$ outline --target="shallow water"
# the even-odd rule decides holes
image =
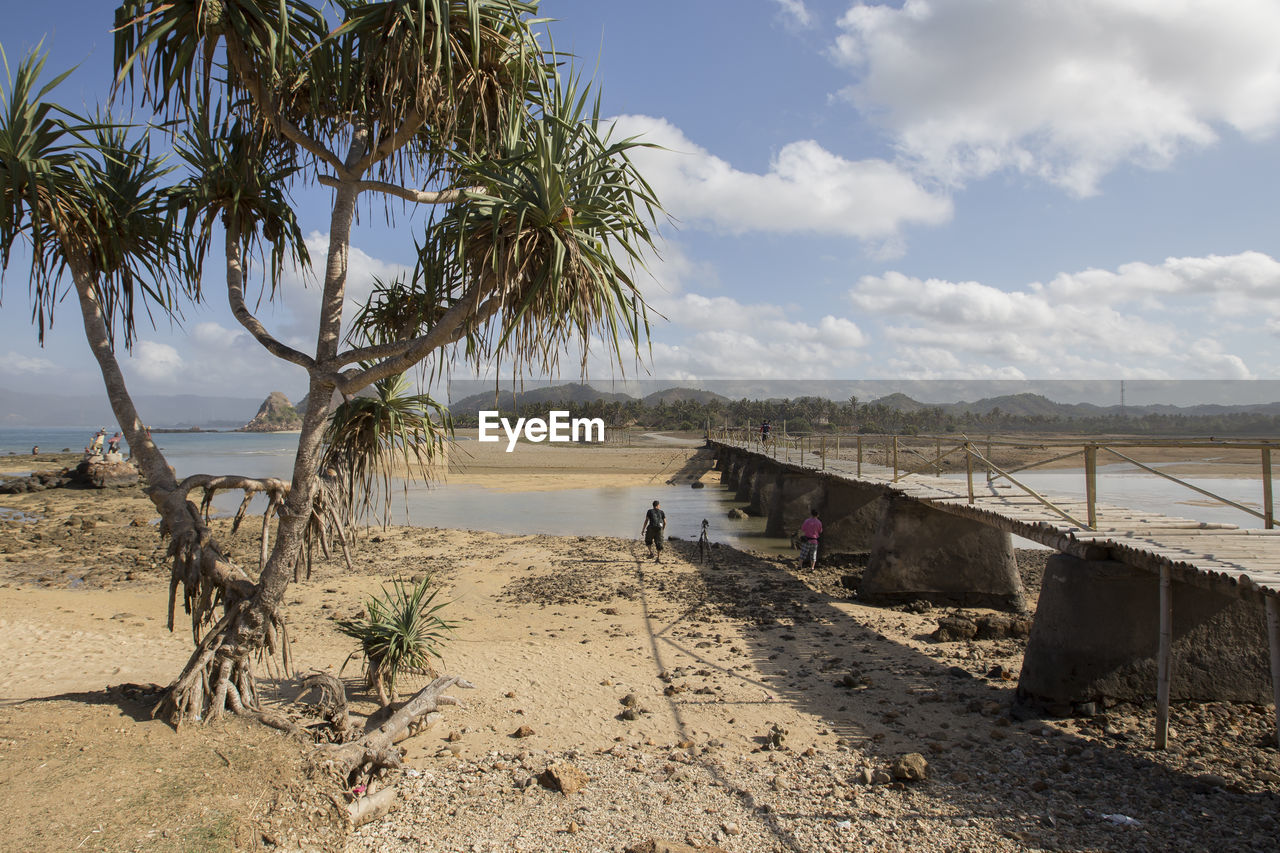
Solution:
[[[1235,524],[1243,528],[1263,528],[1263,521],[1235,508],[1219,503],[1182,485],[1126,465],[1110,465],[1098,467],[1097,488],[1099,503],[1207,522]],[[1049,498],[1056,497],[1083,499],[1086,490],[1083,470],[1053,470],[1049,471],[1026,471],[1015,474],[1018,480]],[[1263,486],[1260,474],[1254,479],[1185,476],[1180,478],[1201,488],[1261,512],[1263,499]],[[985,481],[975,477],[975,489],[986,489]],[[999,487],[1000,493],[1011,494],[1020,489]],[[964,475],[949,475],[956,479],[964,479]]]
[[[728,510],[738,505],[729,491],[711,485],[704,489],[670,486],[608,487],[547,492],[499,492],[474,485],[410,485],[407,494],[396,489],[391,523],[476,529],[515,534],[586,535],[638,538],[644,511],[657,498],[668,515],[668,535],[696,540],[703,517],[707,519],[712,540],[737,547],[789,553],[789,542],[763,536],[764,519],[729,520]],[[289,477],[297,435],[276,433],[200,433],[158,433],[153,436],[180,477],[198,472],[237,473],[257,477]],[[1099,501],[1134,509],[1256,528],[1263,526],[1261,520],[1227,506],[1209,504],[1208,499],[1180,485],[1122,464],[1099,467]],[[0,454],[29,452],[33,443],[47,450],[84,446],[94,430],[58,428],[0,428]],[[1085,489],[1082,470],[1023,471],[1015,476],[1046,496],[1082,497]],[[1261,509],[1262,496],[1261,479],[1187,477],[1188,481],[1245,505]],[[232,514],[240,502],[237,494],[225,493],[214,502],[217,510]],[[260,497],[252,508],[260,512],[264,505]]]

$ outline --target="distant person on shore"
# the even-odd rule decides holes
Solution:
[[[108,453],[118,453],[120,443],[123,437],[122,432],[118,431],[108,440]]]
[[[762,421],[760,428],[760,441],[766,444],[770,436],[771,427],[770,423],[767,419]]]
[[[39,451],[39,449],[38,445],[34,446],[33,447],[31,453],[33,456],[38,455]]]
[[[663,549],[663,537],[666,524],[665,512],[661,509],[659,500],[654,500],[650,509],[646,513],[641,532],[650,556],[654,556],[656,548],[656,561],[661,563],[661,553]]]
[[[97,455],[101,454],[106,435],[106,428],[104,427],[95,434],[88,451],[93,455]]]
[[[811,509],[811,515],[802,523],[800,532],[801,536],[800,551],[800,568],[816,568],[816,561],[819,541],[823,528],[817,509]]]

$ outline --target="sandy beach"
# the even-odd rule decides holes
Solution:
[[[1219,704],[1174,707],[1174,750],[1151,750],[1152,710],[1120,705],[1090,719],[1017,719],[1009,713],[1023,649],[1018,639],[934,643],[929,636],[951,608],[867,608],[853,597],[865,556],[828,554],[815,572],[799,571],[794,559],[716,548],[705,565],[688,542],[671,542],[660,565],[634,540],[397,527],[367,531],[357,548],[355,574],[334,560],[289,590],[287,609],[296,670],[338,673],[353,647],[332,620],[361,614],[363,600],[393,578],[431,574],[459,625],[440,668],[475,683],[435,726],[408,740],[400,803],[388,818],[348,834],[341,828],[332,780],[307,763],[307,749],[274,731],[236,721],[175,731],[149,717],[150,684],[167,684],[191,652],[190,627],[164,630],[168,576],[150,505],[139,491],[58,490],[3,496],[0,537],[0,779],[8,793],[0,824],[13,850],[78,850],[620,851],[651,838],[696,849],[733,851],[904,850],[1274,850],[1280,773],[1270,708]],[[608,484],[719,482],[706,454],[691,446],[653,441],[630,447],[521,446],[510,456],[471,447],[451,457],[448,481],[525,492]],[[566,795],[537,781],[549,765],[571,764],[587,776],[582,790]],[[256,566],[257,538],[217,521],[218,535],[245,566]],[[287,702],[297,693],[291,674],[260,668],[270,702]],[[358,712],[374,711],[353,662],[342,673]],[[915,753],[927,764],[924,781],[895,778],[894,764]],[[1044,554],[1019,552],[1033,599]]]

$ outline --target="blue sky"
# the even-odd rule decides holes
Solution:
[[[886,4],[779,0],[621,3],[545,0],[555,45],[578,55],[603,88],[604,111],[624,134],[642,134],[667,150],[645,152],[639,161],[674,219],[643,288],[657,312],[651,359],[626,373],[668,379],[1280,379],[1280,39],[1280,7],[1272,0],[1057,0],[919,0]],[[146,330],[126,369],[137,393],[301,394],[305,377],[257,350],[220,304],[189,310],[181,327]],[[110,3],[63,1],[10,8],[1,40],[11,61],[44,35],[56,67],[82,65],[58,96],[71,104],[105,99],[111,74]],[[96,388],[95,370],[71,304],[66,303],[43,350],[29,324],[25,269],[17,258],[6,275],[0,316],[0,386],[23,390]],[[367,291],[369,274],[389,275],[411,260],[414,217],[387,228],[376,215],[357,228],[351,268],[353,295]],[[316,294],[297,284],[263,320],[282,337],[304,343]],[[303,227],[321,248],[327,225],[322,191],[301,196]],[[588,379],[601,383],[615,372],[593,354]]]

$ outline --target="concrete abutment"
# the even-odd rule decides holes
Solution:
[[[1116,562],[1083,560],[1069,555],[1054,555],[1048,562],[1018,687],[1018,702],[1060,714],[1070,713],[1073,706],[1103,699],[1143,702],[1156,696],[1159,637],[1159,575]],[[1264,611],[1260,604],[1174,580],[1172,584],[1172,659],[1171,698],[1176,701],[1242,701],[1263,704],[1273,701]]]
[[[858,598],[872,604],[896,604],[920,599],[942,606],[968,606],[1023,611],[1026,605],[1010,534],[934,508],[908,497],[892,496],[883,500],[879,525],[872,542],[868,566],[859,587]]]

